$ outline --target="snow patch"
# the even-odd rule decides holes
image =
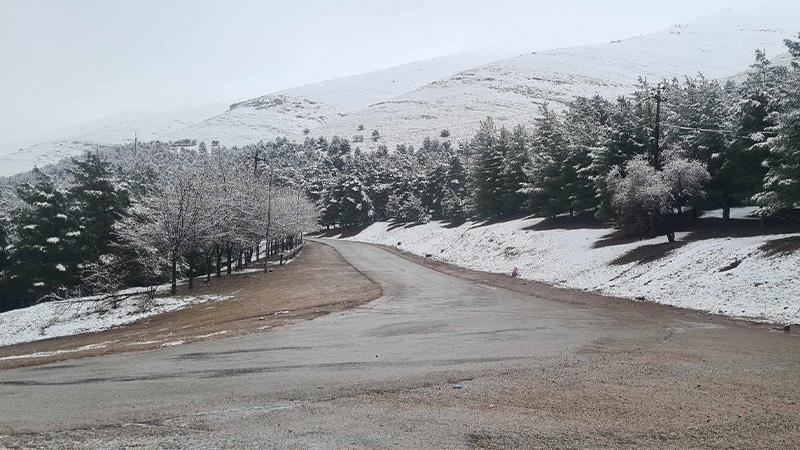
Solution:
[[[210,295],[157,297],[150,301],[142,288],[133,288],[119,292],[138,294],[118,302],[115,308],[107,301],[99,300],[95,297],[91,297],[44,303],[25,308],[10,311],[0,314],[0,346],[4,346],[83,333],[100,331],[132,323],[153,316],[185,308],[197,304],[230,299],[233,295]]]
[[[800,252],[776,255],[762,249],[769,242],[789,238],[799,238],[800,234],[790,234],[686,240],[690,233],[678,233],[679,243],[669,245],[664,237],[632,242],[625,241],[615,242],[608,238],[615,230],[606,228],[564,229],[534,229],[543,219],[529,218],[476,227],[478,223],[468,222],[454,228],[438,221],[411,227],[392,228],[385,222],[373,224],[349,240],[396,246],[402,241],[402,249],[417,255],[431,257],[469,269],[509,274],[517,267],[523,278],[571,288],[590,290],[621,297],[636,298],[733,317],[784,324],[800,322]],[[737,216],[751,214],[741,209],[735,211]],[[722,213],[712,210],[711,216]]]

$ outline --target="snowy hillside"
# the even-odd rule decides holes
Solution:
[[[0,148],[0,175],[7,175],[81,151],[89,142],[116,143],[127,141],[136,130],[141,139],[173,140],[189,137],[207,141],[218,140],[224,145],[242,145],[281,136],[302,141],[306,129],[311,136],[346,136],[363,135],[365,148],[380,144],[417,143],[426,136],[437,136],[441,129],[448,128],[454,141],[469,138],[482,118],[493,115],[499,123],[529,122],[537,113],[540,104],[549,103],[556,107],[574,96],[599,94],[608,97],[628,92],[640,76],[653,80],[702,73],[711,78],[731,77],[743,72],[754,60],[754,49],[761,48],[774,56],[784,53],[783,39],[796,34],[798,26],[788,17],[761,18],[725,13],[654,33],[613,42],[540,52],[512,57],[513,52],[466,52],[354,76],[307,85],[238,102],[226,109],[217,105],[212,110],[181,113],[168,118],[149,117],[141,121],[102,121],[54,138],[43,139],[10,149]],[[382,139],[375,143],[369,138],[372,130],[379,130]]]
[[[225,145],[239,145],[255,142],[261,139],[285,136],[302,140],[304,130],[308,129],[312,135],[322,135],[327,123],[337,131],[330,133],[351,137],[356,133],[367,134],[372,130],[357,131],[359,123],[346,122],[342,119],[373,104],[383,102],[469,68],[508,57],[513,53],[509,51],[471,51],[412,63],[373,72],[303,86],[235,103],[225,113],[208,119],[187,128],[179,133],[205,140],[219,139]]]
[[[475,66],[511,56],[511,51],[475,50],[416,62],[378,71],[303,86],[239,102],[232,105],[216,103],[211,105],[157,114],[130,114],[114,116],[24,142],[0,145],[0,177],[31,169],[35,165],[47,164],[92,148],[96,143],[109,144],[129,142],[136,132],[140,140],[175,140],[190,137],[206,141],[219,140],[225,145],[242,145],[280,136],[302,139],[304,128],[316,129],[325,123],[374,103],[387,100],[431,82]],[[351,130],[342,130],[341,134],[352,136]]]
[[[131,142],[136,135],[142,141],[158,140],[172,134],[180,134],[179,130],[204,119],[211,115],[225,111],[226,105],[221,103],[163,112],[136,112],[119,114],[48,134],[34,139],[4,144],[0,144],[0,176],[6,176],[32,169],[35,164],[39,166],[56,162],[63,158],[78,155],[84,151],[93,149],[98,144],[117,144]]]
[[[471,222],[455,227],[438,222],[407,227],[394,227],[384,222],[374,224],[348,239],[394,246],[420,256],[429,255],[433,258],[471,269],[508,274],[516,267],[523,278],[630,298],[636,298],[729,316],[783,324],[800,323],[800,252],[785,252],[785,246],[797,245],[800,240],[798,233],[766,235],[748,232],[736,237],[706,236],[701,232],[677,234],[680,241],[674,245],[667,244],[665,238],[636,241],[617,240],[610,237],[615,230],[593,226],[553,227],[539,218],[515,220],[497,224],[483,225]],[[754,229],[758,229],[758,219],[745,218],[746,208],[740,208],[735,223],[745,229],[752,220]]]
[[[783,39],[797,33],[794,29],[775,26],[778,21],[724,14],[652,34],[600,45],[592,45],[534,53],[497,62],[465,71],[388,101],[373,105],[314,131],[324,135],[343,129],[352,129],[354,124],[365,122],[367,129],[379,128],[387,143],[418,140],[425,135],[436,135],[436,129],[449,128],[453,140],[466,139],[475,131],[478,122],[489,115],[501,122],[516,123],[529,121],[538,112],[539,104],[548,103],[555,107],[577,95],[589,96],[597,94],[610,97],[629,92],[640,76],[652,81],[701,73],[713,79],[740,73],[753,62],[755,48],[766,49],[769,56],[784,53]]]

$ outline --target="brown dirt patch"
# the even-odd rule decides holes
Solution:
[[[229,300],[206,303],[148,318],[130,325],[109,330],[19,344],[0,348],[0,357],[75,349],[92,344],[108,343],[106,347],[42,357],[0,360],[0,369],[37,365],[72,359],[116,353],[157,349],[168,343],[180,342],[187,343],[210,339],[244,335],[261,332],[283,325],[346,309],[372,300],[382,295],[379,287],[351,266],[331,247],[307,241],[306,246],[291,264],[275,267],[271,273],[258,272],[213,278],[210,283],[201,282],[191,291],[183,287],[180,293],[193,295],[214,294],[231,294],[235,297]]]

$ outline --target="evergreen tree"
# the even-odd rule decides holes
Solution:
[[[23,301],[34,301],[60,288],[75,285],[78,280],[78,266],[79,256],[75,249],[74,240],[79,234],[74,223],[68,216],[67,200],[65,193],[55,187],[51,178],[39,170],[33,169],[33,184],[27,183],[18,187],[17,194],[24,206],[18,209],[13,220],[16,231],[17,238],[10,265],[15,291]]]
[[[517,125],[513,130],[508,139],[508,143],[503,166],[502,189],[502,212],[505,214],[515,214],[521,211],[527,196],[521,190],[523,189],[527,179],[524,169],[529,164],[530,160],[528,154],[528,136],[526,130],[521,125]]]
[[[473,167],[472,172],[474,204],[476,213],[482,217],[488,217],[500,215],[502,210],[503,174],[504,156],[498,144],[498,134],[492,119],[488,118],[480,123],[480,127],[470,144],[473,157]]]
[[[467,218],[470,208],[469,204],[468,177],[467,172],[458,155],[454,155],[451,159],[446,172],[443,192],[442,193],[442,213],[444,218],[452,220],[462,220]]]
[[[767,58],[764,52],[758,50],[756,54],[756,61],[742,87],[741,98],[736,113],[738,125],[737,136],[730,154],[730,162],[728,174],[731,180],[730,191],[725,197],[724,207],[726,212],[730,206],[749,203],[755,194],[762,190],[767,171],[765,162],[769,154],[769,146],[767,142],[767,136],[772,134],[771,129],[777,125],[775,121],[781,109],[780,102],[786,98],[784,88],[787,72],[786,67],[773,65]]]
[[[2,197],[0,195],[0,312],[4,311],[13,307],[10,296],[11,292],[9,264],[10,265],[12,247],[10,234],[11,230],[11,219],[7,213],[7,208]]]
[[[554,217],[563,212],[574,212],[576,207],[574,203],[579,183],[579,171],[578,158],[565,136],[563,122],[553,111],[545,106],[542,110],[542,116],[536,120],[536,125],[531,142],[531,162],[526,169],[528,180],[523,191],[529,194],[531,210],[548,217]],[[585,167],[589,166],[588,155],[586,155]]]
[[[611,204],[611,194],[607,187],[606,177],[613,167],[624,167],[626,162],[631,160],[640,155],[645,154],[651,149],[654,129],[654,118],[652,101],[649,94],[651,90],[646,83],[640,82],[639,89],[630,97],[620,97],[611,107],[603,136],[605,140],[601,148],[592,155],[592,169],[599,206],[596,216],[601,220],[608,220],[615,214]]]
[[[571,102],[565,114],[565,131],[571,150],[571,164],[575,165],[576,175],[576,187],[572,201],[574,208],[579,210],[599,208],[599,198],[602,191],[597,187],[602,185],[609,168],[602,166],[609,162],[600,160],[604,154],[609,126],[611,103],[599,96],[589,98],[580,97]]]
[[[343,173],[339,179],[333,193],[334,202],[338,215],[338,222],[340,226],[361,225],[370,223],[374,214],[372,203],[366,191],[364,184],[356,175],[352,174]]]
[[[95,153],[87,153],[83,159],[73,159],[73,167],[69,170],[74,182],[68,193],[68,200],[77,222],[80,234],[76,240],[78,246],[77,251],[82,261],[89,262],[95,261],[102,255],[109,253],[111,244],[114,239],[113,225],[124,216],[126,210],[130,204],[127,184],[115,176],[108,162]]]
[[[708,194],[708,200],[711,204],[723,206],[723,215],[728,218],[731,201],[732,186],[736,172],[732,138],[724,131],[733,128],[731,113],[731,92],[727,90],[716,81],[710,81],[701,75],[697,79],[687,78],[683,85],[673,87],[667,94],[670,106],[666,114],[666,122],[671,125],[667,130],[665,145],[673,153],[679,154],[688,159],[698,161],[707,166],[712,178]]]
[[[800,40],[796,41],[787,40],[786,44],[794,59],[792,65],[793,69],[791,73],[787,74],[785,83],[786,93],[782,103],[783,111],[777,115],[777,126],[770,129],[777,134],[775,138],[768,141],[769,154],[767,160],[768,171],[765,177],[762,191],[754,197],[762,208],[761,215],[776,215],[798,207],[800,203]]]

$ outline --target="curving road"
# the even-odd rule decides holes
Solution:
[[[798,429],[797,410],[797,338],[759,328],[667,312],[663,318],[639,317],[556,301],[435,271],[380,247],[345,241],[324,241],[383,289],[383,297],[364,306],[259,335],[205,342],[156,351],[91,358],[53,365],[0,372],[0,446],[102,448],[138,445],[146,447],[237,448],[294,447],[529,447],[638,446],[661,442],[660,433],[678,432],[672,444],[700,443],[682,430],[696,422],[702,439],[721,438],[703,431],[715,424],[742,434],[730,442],[776,444]],[[779,432],[763,425],[752,432],[772,436],[765,440],[736,425],[728,402],[737,397],[741,410],[762,411]],[[679,394],[708,384],[706,407]],[[741,336],[757,348],[735,346],[731,336]],[[773,412],[767,404],[773,397],[784,403]],[[663,421],[645,417],[657,411],[665,415]],[[717,416],[733,422],[716,423]]]

